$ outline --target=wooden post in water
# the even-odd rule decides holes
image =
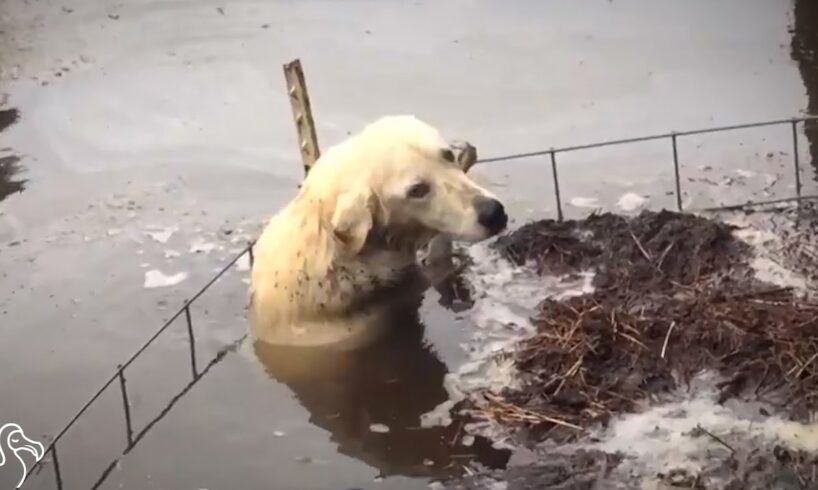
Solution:
[[[306,176],[313,165],[320,156],[320,152],[310,102],[300,61],[299,58],[283,66],[284,73],[296,128],[300,152]]]

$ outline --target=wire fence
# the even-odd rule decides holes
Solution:
[[[251,241],[245,248],[217,273],[177,311],[144,343],[126,360],[122,363],[89,400],[80,408],[63,428],[54,437],[45,449],[44,454],[49,455],[53,467],[56,489],[63,490],[63,481],[58,454],[58,443],[66,433],[100,397],[103,393],[117,381],[121,392],[126,443],[122,456],[128,454],[156,423],[164,417],[180,398],[208,372],[210,368],[222,359],[224,355],[245,339],[246,335],[221,350],[200,371],[197,364],[193,317],[189,307],[240,260],[247,254],[251,267],[254,262],[253,248],[254,242]],[[191,370],[191,380],[180,393],[174,396],[158,416],[146,424],[144,428],[135,433],[130,408],[129,393],[125,371],[155,340],[182,316],[184,316],[187,329]],[[118,457],[108,465],[91,489],[99,488],[118,462]],[[32,475],[39,471],[44,463],[44,457],[33,466],[21,488],[23,488]]]
[[[190,308],[206,291],[240,260],[247,254],[251,267],[254,262],[253,247],[252,241],[197,292],[124,362],[117,366],[116,370],[51,440],[45,451],[52,464],[56,490],[63,490],[64,486],[58,455],[58,444],[69,430],[108,389],[117,382],[121,394],[126,445],[122,453],[107,466],[91,489],[96,489],[101,486],[122,457],[128,454],[144,437],[203,376],[231,350],[244,340],[246,334],[233,343],[222,349],[200,369],[196,354],[196,343],[194,323]],[[148,422],[141,430],[135,431],[131,415],[126,369],[167,329],[183,316],[186,325],[189,348],[191,380],[178,394],[174,396],[157,417]],[[802,117],[679,132],[673,132],[641,137],[607,141],[590,144],[564,147],[483,159],[476,163],[492,163],[546,156],[550,157],[558,220],[564,219],[560,189],[557,155],[565,153],[597,148],[666,139],[671,143],[676,203],[679,211],[683,211],[678,140],[682,137],[769,126],[792,125],[793,163],[796,195],[778,199],[759,201],[752,201],[702,209],[697,211],[735,210],[751,206],[797,202],[808,199],[818,199],[818,195],[802,195],[801,168],[798,150],[798,124],[818,120],[818,116]],[[23,485],[30,480],[31,476],[43,469],[45,462],[45,457],[34,465]]]
[[[761,201],[749,201],[742,203],[700,209],[696,211],[716,211],[734,209],[739,209],[744,207],[805,200],[806,199],[818,199],[818,195],[802,196],[801,168],[798,149],[798,124],[818,120],[818,116],[806,116],[786,119],[780,119],[753,123],[713,127],[704,129],[665,133],[640,137],[605,141],[589,144],[563,147],[524,153],[513,154],[479,160],[477,163],[492,163],[524,159],[542,156],[549,156],[551,165],[558,220],[562,221],[564,218],[558,173],[557,155],[577,151],[659,140],[669,140],[672,150],[672,158],[675,188],[674,192],[678,211],[683,211],[678,142],[682,137],[773,126],[790,125],[792,129],[793,163],[796,191],[796,195],[780,199]]]

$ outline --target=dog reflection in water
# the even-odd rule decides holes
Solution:
[[[509,452],[492,448],[489,441],[478,437],[469,446],[463,445],[462,421],[455,420],[447,427],[420,428],[420,416],[448,399],[442,381],[448,369],[424,340],[424,328],[419,319],[418,311],[421,295],[415,295],[414,301],[407,301],[389,315],[394,323],[386,335],[367,345],[353,349],[333,347],[300,347],[278,346],[256,341],[254,345],[257,356],[272,377],[288,386],[310,414],[310,422],[330,432],[339,452],[362,461],[379,470],[382,476],[424,476],[441,477],[457,475],[472,461],[494,468],[504,467],[509,457]]]

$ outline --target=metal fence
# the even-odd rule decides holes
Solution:
[[[248,255],[251,267],[254,261],[253,248],[254,242],[250,243],[195,294],[140,347],[125,361],[120,365],[96,393],[84,404],[50,442],[44,452],[51,457],[56,489],[64,489],[58,456],[58,444],[69,429],[76,423],[107,389],[117,382],[121,393],[126,444],[123,452],[106,467],[91,489],[99,488],[115,467],[121,457],[127,455],[160,420],[172,409],[176,402],[234,347],[244,340],[246,335],[217,353],[203,368],[199,367],[196,355],[196,344],[194,324],[190,308],[207,290],[244,256]],[[191,380],[165,407],[158,415],[137,432],[134,431],[130,409],[129,395],[125,370],[163,333],[183,315],[187,327]],[[702,209],[697,211],[712,211],[738,209],[743,207],[802,201],[808,199],[818,199],[818,195],[802,195],[801,168],[798,152],[798,124],[818,120],[818,115],[795,118],[717,127],[690,131],[674,132],[641,137],[616,140],[509,155],[479,160],[478,163],[490,163],[546,156],[550,159],[557,210],[557,219],[564,220],[558,173],[557,155],[575,151],[665,139],[671,144],[672,150],[676,203],[679,211],[683,211],[678,144],[679,139],[688,136],[770,126],[792,125],[793,167],[795,177],[796,195],[784,198],[762,201],[748,201],[743,203]],[[42,470],[44,458],[35,464],[26,481],[34,474]]]
[[[254,242],[250,242],[243,250],[218,272],[176,312],[143,344],[126,360],[121,364],[101,387],[75,414],[51,441],[43,453],[49,455],[52,463],[56,489],[63,490],[63,482],[58,455],[58,443],[66,433],[100,397],[103,393],[117,381],[121,393],[126,446],[121,456],[127,455],[142,439],[170,410],[182,396],[186,393],[217,363],[232,349],[245,339],[246,334],[228,346],[222,349],[200,369],[196,355],[196,344],[193,319],[190,308],[205,292],[241,259],[247,254],[251,267],[254,261],[253,248]],[[174,396],[157,417],[148,422],[141,430],[135,433],[132,421],[128,389],[125,374],[126,370],[153,342],[182,316],[184,316],[188,337],[191,372],[191,380],[178,394]],[[99,488],[119,461],[118,456],[105,469],[91,489]],[[21,488],[39,471],[44,463],[44,457],[33,466]]]
[[[721,206],[701,209],[696,211],[712,211],[736,209],[748,206],[771,204],[809,199],[818,199],[818,195],[802,196],[801,169],[798,151],[798,124],[818,120],[818,116],[805,116],[792,118],[744,124],[715,127],[704,129],[666,133],[641,137],[613,140],[589,144],[564,147],[538,151],[501,156],[479,160],[478,163],[489,163],[523,159],[541,156],[550,156],[558,219],[562,221],[564,217],[563,212],[558,172],[557,155],[570,152],[657,140],[669,140],[672,150],[676,202],[678,211],[684,211],[682,201],[682,192],[678,146],[678,139],[688,136],[771,126],[790,125],[792,129],[793,159],[793,166],[796,188],[796,195],[784,198],[764,201],[749,201],[732,205]]]

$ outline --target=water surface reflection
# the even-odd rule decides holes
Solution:
[[[256,354],[271,377],[287,385],[310,415],[311,423],[328,431],[339,452],[365,462],[380,471],[381,476],[442,476],[459,474],[464,466],[475,461],[493,468],[504,467],[509,457],[509,452],[492,448],[488,440],[476,438],[472,443],[462,430],[462,421],[455,420],[449,427],[420,427],[420,416],[448,398],[442,382],[447,368],[424,338],[424,328],[415,309],[394,319],[396,323],[386,337],[360,350],[346,351],[329,348],[282,347],[259,342],[254,345]]]

